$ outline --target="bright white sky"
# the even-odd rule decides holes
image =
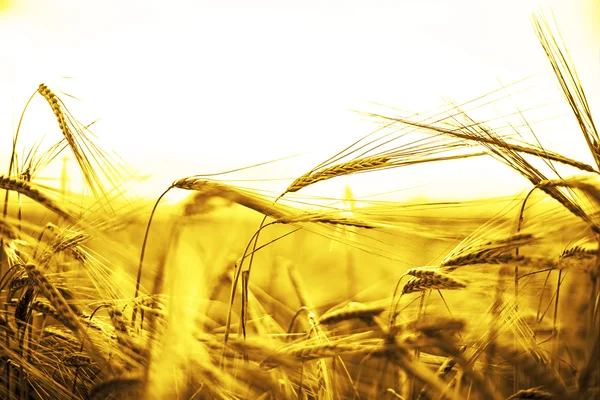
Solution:
[[[94,130],[106,148],[113,149],[142,172],[153,177],[147,186],[154,194],[174,179],[193,174],[215,172],[300,153],[311,154],[277,165],[275,172],[259,171],[257,176],[290,178],[300,175],[331,154],[372,130],[375,126],[348,110],[372,109],[371,101],[417,112],[440,104],[444,95],[461,102],[498,88],[497,78],[506,83],[550,69],[533,31],[530,15],[539,8],[539,1],[398,1],[186,1],[8,1],[0,1],[0,101],[1,161],[6,166],[12,130],[28,97],[43,81],[58,93],[62,91],[78,97],[82,102],[63,97],[73,113],[84,123],[100,117]],[[552,6],[593,108],[600,112],[600,9],[594,0],[543,2]],[[394,189],[439,181],[447,182],[414,190],[413,195],[430,195],[436,191],[460,197],[467,185],[474,196],[497,195],[516,188],[501,182],[514,176],[504,166],[488,163],[468,170],[425,168],[406,173],[404,184],[395,184]],[[27,115],[21,148],[41,136],[60,137],[48,107],[38,98]],[[575,139],[547,132],[556,150],[587,158],[580,134]],[[551,81],[538,91],[540,105],[550,99],[560,103],[557,86]],[[358,194],[391,189],[362,178],[362,188],[352,188]],[[492,177],[486,184],[480,176]],[[548,111],[550,116],[562,111]]]

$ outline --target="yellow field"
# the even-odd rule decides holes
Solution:
[[[369,114],[379,128],[305,174],[287,182],[284,192],[274,191],[262,180],[234,180],[229,173],[207,176],[173,177],[173,183],[158,199],[138,199],[126,190],[141,180],[121,161],[98,146],[95,136],[68,111],[67,102],[42,83],[32,97],[43,97],[56,119],[63,138],[48,149],[20,149],[15,135],[9,170],[0,179],[6,198],[1,228],[0,394],[5,399],[290,399],[600,399],[600,179],[600,140],[582,89],[562,46],[544,19],[535,19],[538,37],[551,63],[590,152],[590,161],[576,160],[542,146],[522,112],[480,121],[473,116],[481,109],[507,99],[509,86],[470,102],[420,114]],[[403,189],[401,175],[420,165],[439,167],[479,159],[494,159],[515,171],[515,179],[525,178],[529,188],[519,195],[464,201],[399,201],[388,194],[354,197],[352,185],[364,178],[389,183],[389,192]],[[84,195],[68,192],[67,181],[76,179],[63,169],[60,191],[40,184],[38,174],[65,154],[69,153],[79,168]],[[350,182],[338,197],[327,197],[343,176]],[[170,201],[170,194],[189,191],[183,202]],[[266,164],[276,169],[282,160]]]

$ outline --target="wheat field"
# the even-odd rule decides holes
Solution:
[[[542,15],[534,16],[534,29],[574,118],[573,136],[587,144],[591,161],[574,159],[541,145],[527,109],[481,120],[478,111],[511,101],[527,83],[525,79],[469,101],[415,114],[392,109],[361,114],[377,127],[358,141],[340,144],[339,152],[291,181],[281,193],[261,188],[259,180],[231,180],[231,172],[175,178],[158,199],[132,197],[128,190],[143,179],[124,161],[100,147],[101,139],[69,112],[68,101],[43,83],[31,94],[14,135],[10,163],[0,182],[5,195],[0,230],[0,334],[0,394],[5,399],[576,399],[600,399],[600,139],[581,84],[555,27]],[[530,188],[521,194],[461,201],[400,202],[380,196],[355,197],[350,185],[338,199],[320,195],[318,190],[351,175],[366,179],[390,179],[389,190],[398,190],[398,182],[380,172],[400,170],[409,175],[417,165],[445,166],[470,159],[491,159],[515,171],[515,179],[524,179]],[[43,100],[55,118],[60,134],[52,145],[21,149],[18,131],[32,100]],[[44,185],[39,174],[66,154],[76,161],[78,176],[62,171],[60,189]],[[239,167],[247,172],[276,167],[282,160],[276,155],[261,165]],[[66,182],[77,178],[85,188],[84,194],[67,191]],[[173,191],[189,194],[182,202],[168,201]]]

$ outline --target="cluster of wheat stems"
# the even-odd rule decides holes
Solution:
[[[129,171],[97,146],[87,128],[73,117],[59,97],[45,85],[40,85],[27,104],[39,94],[51,107],[63,136],[42,155],[33,154],[20,164],[16,156],[18,128],[7,175],[0,177],[0,188],[6,191],[4,213],[0,223],[0,335],[0,396],[7,399],[204,398],[234,399],[341,398],[436,399],[600,399],[600,222],[594,208],[600,205],[600,141],[585,96],[567,54],[543,17],[535,17],[534,26],[596,164],[589,165],[527,142],[518,142],[467,115],[466,105],[454,105],[430,118],[420,119],[370,114],[393,131],[370,141],[365,137],[292,182],[283,193],[273,196],[199,175],[176,180],[154,204],[138,254],[118,239],[118,234],[135,228],[137,203],[123,200],[118,184]],[[253,281],[251,273],[258,252],[281,238],[307,231],[401,264],[402,258],[374,245],[360,245],[378,232],[404,232],[429,238],[438,237],[434,227],[412,225],[395,212],[403,206],[393,203],[348,213],[334,207],[299,208],[289,199],[309,186],[337,177],[413,165],[492,155],[531,182],[531,192],[518,198],[520,211],[512,224],[494,218],[466,237],[434,266],[413,266],[389,278],[397,282],[394,292],[379,293],[375,300],[362,303],[355,294],[338,305],[317,304],[303,278],[305,266],[280,259],[270,267],[287,296],[278,297]],[[184,228],[195,215],[156,221],[160,201],[175,188],[195,192],[194,202],[220,198],[251,210],[264,218],[242,252],[223,265],[176,259]],[[37,174],[63,151],[71,151],[93,200],[84,207],[35,182]],[[553,211],[528,220],[525,216],[536,190],[556,203]],[[553,233],[575,231],[579,236],[558,252],[542,251]],[[489,306],[478,314],[460,313],[460,303],[478,302],[480,291],[488,295]],[[421,138],[399,146],[385,147],[406,134],[419,134]],[[286,230],[278,239],[260,242],[261,236],[278,227]],[[116,273],[122,260],[133,261],[138,268],[122,275]],[[580,171],[564,179],[553,163]],[[221,270],[206,284],[198,270]],[[41,206],[24,212],[23,197]],[[555,174],[549,178],[535,164],[541,161]],[[572,318],[560,318],[566,300]],[[565,290],[565,277],[577,290]],[[544,276],[541,288],[532,283]],[[482,271],[483,280],[472,278]],[[342,263],[329,268],[343,270]]]

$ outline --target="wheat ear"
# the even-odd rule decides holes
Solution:
[[[66,211],[43,194],[38,190],[32,187],[30,183],[25,181],[19,180],[5,176],[0,176],[0,188],[3,189],[17,192],[33,200],[71,223],[75,224],[76,222],[74,218]]]
[[[42,271],[33,264],[30,263],[25,265],[25,269],[29,277],[33,280],[40,291],[49,301],[56,311],[60,321],[77,336],[81,343],[84,344],[90,353],[97,365],[103,365],[104,361],[94,343],[90,341],[85,329],[78,318],[60,292],[48,279]]]
[[[406,294],[421,291],[432,289],[463,289],[467,285],[445,274],[440,273],[433,276],[425,276],[421,278],[413,278],[405,284],[402,290],[402,294]]]
[[[358,172],[371,170],[381,168],[386,166],[390,160],[390,156],[375,156],[371,157],[366,157],[339,164],[314,173],[310,172],[301,176],[292,182],[292,184],[286,189],[286,193],[296,192],[303,188],[318,182],[340,176]]]
[[[220,197],[232,201],[245,207],[253,210],[273,219],[278,223],[284,224],[307,223],[323,223],[337,225],[351,226],[365,228],[374,228],[375,226],[365,222],[343,217],[337,217],[334,215],[319,213],[308,213],[290,208],[283,207],[271,201],[232,186],[208,180],[194,177],[179,179],[173,183],[171,187],[187,190],[191,190],[200,192],[208,196]]]

